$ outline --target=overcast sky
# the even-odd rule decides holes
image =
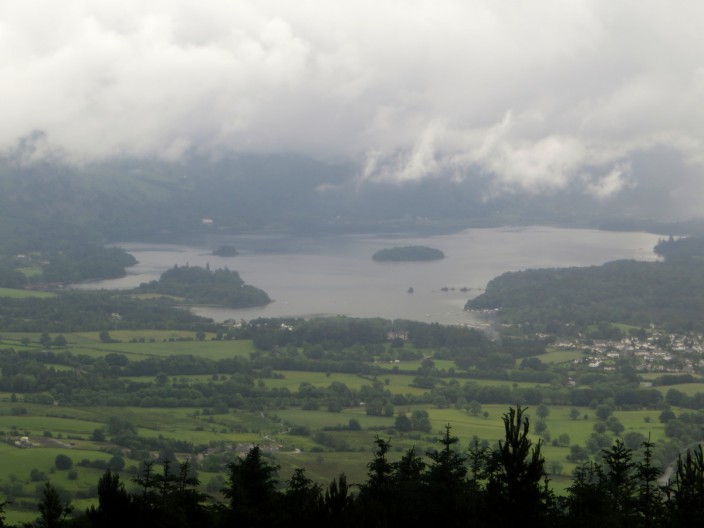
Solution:
[[[274,1],[180,0],[0,0],[0,150],[12,149],[19,139],[38,129],[46,133],[46,149],[79,162],[124,154],[178,159],[189,152],[254,151],[292,151],[327,158],[351,158],[361,162],[363,177],[408,180],[438,176],[460,178],[470,169],[492,175],[497,188],[551,189],[576,181],[597,197],[607,197],[638,181],[633,169],[633,157],[654,147],[665,147],[685,164],[692,186],[700,180],[704,131],[704,2],[629,0],[358,0],[352,1],[318,0]]]

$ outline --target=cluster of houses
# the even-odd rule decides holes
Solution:
[[[581,350],[584,357],[574,362],[584,364],[591,368],[607,371],[612,371],[625,362],[640,372],[687,373],[704,372],[704,335],[689,335],[670,334],[653,331],[651,335],[644,339],[633,336],[625,337],[618,341],[581,339],[565,340],[555,343],[555,348],[571,350]]]

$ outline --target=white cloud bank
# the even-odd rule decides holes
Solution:
[[[0,1],[0,149],[10,149],[34,130],[45,131],[49,147],[77,162],[125,154],[176,159],[188,152],[255,151],[293,151],[319,156],[342,156],[365,160],[365,178],[403,180],[443,176],[459,178],[469,169],[492,175],[497,189],[543,190],[582,181],[585,190],[603,199],[631,184],[630,158],[637,152],[661,145],[676,151],[692,166],[703,165],[704,111],[704,3],[697,1],[599,0],[480,0],[238,1],[216,0],[64,0]]]

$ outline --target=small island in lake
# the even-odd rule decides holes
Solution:
[[[212,252],[213,255],[223,257],[233,257],[239,254],[238,253],[235,247],[230,245],[223,245],[217,249]]]
[[[383,249],[378,251],[373,254],[372,259],[376,261],[394,261],[398,262],[421,261],[439,260],[445,257],[444,253],[440,250],[424,246],[405,246]]]

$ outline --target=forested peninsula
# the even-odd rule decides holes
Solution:
[[[373,254],[372,259],[376,261],[393,261],[397,262],[424,261],[438,260],[445,257],[444,253],[437,249],[424,246],[405,246],[383,249],[378,251]]]
[[[585,331],[586,327],[603,322],[617,322],[637,326],[660,325],[673,331],[703,330],[704,324],[697,315],[704,312],[704,238],[690,238],[661,240],[655,248],[655,252],[663,257],[664,261],[648,262],[626,260],[610,262],[600,266],[529,270],[505,273],[489,282],[484,293],[466,303],[467,310],[496,310],[500,319],[506,322],[533,325],[536,330],[575,334]]]
[[[126,268],[137,263],[136,259],[121,248],[107,247],[81,242],[59,243],[52,247],[39,252],[19,253],[15,255],[0,255],[0,287],[15,288],[43,288],[60,284],[75,283],[85,281],[117,278],[125,275]]]

